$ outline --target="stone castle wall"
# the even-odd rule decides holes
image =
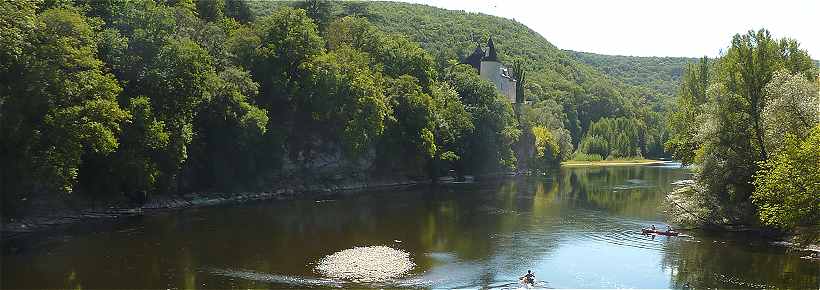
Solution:
[[[505,68],[500,62],[494,61],[482,61],[480,67],[480,76],[485,79],[493,83],[498,91],[503,95],[506,96],[511,103],[516,103],[516,82],[502,74]]]

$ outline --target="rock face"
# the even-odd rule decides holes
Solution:
[[[370,246],[366,247],[356,247],[340,251],[321,259],[315,269],[319,273],[327,277],[339,279],[357,283],[366,283],[381,282],[402,277],[414,268],[414,264],[410,258],[410,254],[404,251],[384,246]]]

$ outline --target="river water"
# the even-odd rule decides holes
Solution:
[[[686,287],[755,288],[820,288],[820,262],[807,260],[767,241],[734,235],[683,231],[692,237],[642,236],[639,229],[653,225],[666,228],[660,206],[673,181],[690,178],[690,171],[675,164],[644,166],[563,168],[552,178],[515,178],[433,187],[348,194],[315,200],[274,201],[183,210],[142,217],[127,218],[111,224],[67,230],[61,233],[14,242],[21,250],[2,256],[2,288],[269,288],[362,287],[443,288],[516,288],[517,278],[530,269],[537,275],[537,288],[682,288]],[[406,253],[413,265],[410,271],[398,277],[376,281],[354,282],[325,276],[315,269],[322,259],[340,251],[365,246],[384,246]]]

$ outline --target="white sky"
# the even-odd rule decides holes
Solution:
[[[515,19],[539,33],[559,48],[606,54],[642,56],[680,56],[697,57],[705,55],[713,57],[718,55],[721,49],[728,47],[733,35],[765,27],[776,37],[790,37],[798,40],[814,59],[820,59],[820,0],[694,0],[676,1],[654,0],[623,0],[619,1],[585,0],[538,1],[534,0],[399,0],[405,2],[422,3],[447,9],[477,12]]]

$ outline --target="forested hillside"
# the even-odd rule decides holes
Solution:
[[[473,51],[477,44],[492,36],[503,62],[510,64],[520,60],[527,70],[526,97],[537,104],[543,100],[542,107],[554,102],[563,107],[564,126],[572,135],[573,145],[583,153],[587,153],[581,145],[585,139],[602,136],[588,134],[589,129],[604,117],[634,119],[641,125],[635,134],[624,132],[610,132],[606,134],[617,137],[618,141],[609,139],[600,158],[628,158],[638,156],[656,156],[663,155],[662,145],[665,139],[664,101],[642,89],[611,79],[594,68],[579,61],[571,55],[557,48],[539,34],[517,21],[483,14],[452,11],[427,6],[385,2],[372,3],[370,9],[376,24],[386,30],[409,35],[420,42],[422,46],[437,55],[438,60],[455,57],[460,60]],[[621,155],[616,152],[632,152],[632,155]]]
[[[609,76],[622,82],[647,90],[647,92],[654,95],[663,96],[670,99],[676,94],[679,89],[683,73],[687,64],[696,62],[697,58],[673,57],[646,57],[611,55],[606,55],[593,53],[565,50],[566,52],[585,63],[605,73]]]
[[[409,39],[382,31],[363,18],[335,17],[326,22],[302,8],[280,7],[263,16],[253,17],[246,2],[237,0],[165,3],[150,0],[122,2],[84,1],[43,3],[31,0],[0,3],[0,60],[0,186],[4,218],[24,214],[29,206],[63,202],[76,205],[83,200],[125,200],[139,205],[155,196],[193,192],[228,192],[270,190],[291,186],[315,188],[325,182],[359,182],[370,179],[397,180],[435,178],[453,168],[460,174],[481,174],[513,171],[516,160],[512,148],[521,134],[511,104],[466,64],[437,69],[433,57]]]
[[[641,89],[612,79],[551,45],[543,37],[513,20],[417,5],[392,3],[310,1],[278,2],[230,0],[218,1],[28,1],[3,2],[0,21],[2,37],[0,73],[0,184],[4,216],[18,214],[20,209],[41,199],[72,200],[80,196],[93,199],[115,197],[140,204],[155,195],[203,191],[227,192],[264,190],[287,183],[313,184],[373,178],[434,178],[451,169],[458,174],[489,174],[519,170],[543,172],[569,158],[602,159],[660,156],[667,137],[664,104]],[[513,106],[471,67],[458,62],[491,37],[495,40],[499,55],[521,82],[529,104]]]
[[[388,2],[329,2],[325,6],[319,5],[316,15],[355,15],[365,17],[385,31],[408,36],[434,56],[439,67],[446,67],[453,61],[460,61],[473,52],[477,45],[485,45],[489,37],[493,38],[501,61],[510,65],[520,62],[527,72],[525,88],[525,97],[535,103],[530,112],[539,116],[527,119],[560,119],[564,128],[555,128],[555,124],[548,125],[556,135],[562,130],[569,132],[572,147],[576,149],[586,136],[586,132],[595,122],[604,117],[619,117],[637,119],[644,129],[634,135],[637,139],[623,135],[620,144],[605,144],[605,154],[599,158],[634,157],[608,153],[613,152],[639,152],[644,156],[663,156],[662,144],[665,140],[665,102],[646,90],[611,79],[599,71],[554,46],[540,35],[517,21],[483,14],[447,10],[424,5]],[[251,6],[258,15],[264,15],[276,7],[286,5],[296,5],[296,2],[251,2]],[[556,106],[562,108],[557,112],[551,109]],[[551,117],[550,111],[560,114]]]

